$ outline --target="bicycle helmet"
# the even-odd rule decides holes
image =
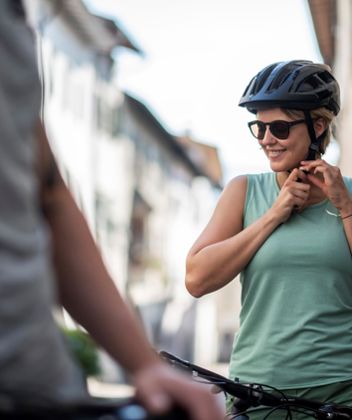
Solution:
[[[298,60],[293,61],[275,63],[266,67],[257,74],[250,82],[240,100],[239,105],[245,107],[251,112],[255,113],[258,109],[278,106],[278,107],[302,110],[311,110],[321,107],[325,107],[337,115],[340,109],[339,88],[338,84],[326,65],[314,63],[310,61]]]
[[[327,66],[323,64],[319,64],[306,60],[294,60],[292,61],[274,63],[266,67],[257,74],[250,82],[240,99],[239,106],[246,107],[250,112],[255,113],[260,109],[279,107],[282,108],[300,110],[304,112],[305,117],[311,142],[308,159],[314,159],[317,152],[320,153],[320,145],[326,134],[326,131],[317,138],[316,137],[313,122],[309,111],[315,109],[322,107],[329,109],[335,116],[339,113],[340,107],[340,99],[339,86],[336,80]]]

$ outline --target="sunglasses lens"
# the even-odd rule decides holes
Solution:
[[[289,135],[289,124],[284,121],[275,121],[270,124],[270,130],[273,135],[279,139],[287,139]]]
[[[256,122],[250,126],[251,131],[254,137],[255,137],[260,140],[262,140],[263,139],[265,135],[266,127],[264,123],[260,122]]]

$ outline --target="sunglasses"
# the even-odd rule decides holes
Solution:
[[[277,120],[267,123],[257,120],[252,121],[248,123],[249,128],[252,134],[255,138],[259,140],[263,140],[266,132],[266,127],[269,126],[269,129],[272,135],[281,140],[287,139],[290,133],[290,128],[298,124],[305,122],[305,119],[299,119],[301,120],[291,121]]]

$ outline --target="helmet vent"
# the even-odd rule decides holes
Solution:
[[[282,73],[282,74],[277,77],[277,78],[273,80],[268,89],[268,91],[271,91],[277,89],[282,85],[284,84],[287,79],[288,79],[290,75],[288,74]]]
[[[326,83],[330,83],[334,80],[332,76],[327,72],[325,71],[326,72],[322,72],[318,74],[318,78],[319,77]]]
[[[297,86],[296,91],[299,92],[310,92],[314,90],[319,88],[321,86],[321,82],[318,77],[315,76],[317,75],[312,75],[312,76],[305,79]]]
[[[276,64],[274,64],[267,67],[261,72],[258,74],[254,88],[252,91],[253,93],[257,94],[262,88],[267,81],[268,78],[272,72],[272,71],[276,66]]]

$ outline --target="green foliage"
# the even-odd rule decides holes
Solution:
[[[70,349],[77,362],[81,368],[86,377],[100,374],[101,372],[99,361],[97,346],[91,337],[85,332],[81,330],[75,329],[63,329],[63,332],[67,340]]]

